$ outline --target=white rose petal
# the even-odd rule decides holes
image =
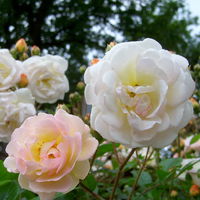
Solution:
[[[84,78],[86,83],[85,97],[87,103],[92,105],[91,118],[91,126],[101,134],[106,139],[115,142],[119,142],[130,147],[153,146],[151,147],[161,148],[171,143],[177,136],[179,130],[185,126],[192,117],[193,111],[191,104],[188,99],[193,93],[195,85],[189,72],[188,68],[188,61],[183,57],[172,53],[163,49],[159,43],[152,39],[145,39],[144,41],[136,42],[129,42],[118,44],[115,46],[96,64],[87,68]]]
[[[11,87],[15,86],[15,85],[20,79],[20,66],[18,62],[16,61],[15,60],[9,52],[8,49],[0,49],[0,91],[4,91],[10,88]]]
[[[12,132],[21,125],[24,120],[29,117],[36,114],[36,111],[34,105],[34,99],[31,94],[30,90],[26,88],[21,89],[14,91],[16,92],[10,91],[12,92],[1,92],[0,95],[0,141],[7,142],[9,142]]]
[[[68,63],[66,60],[59,56],[57,56],[47,55],[42,57],[36,56],[34,56],[30,58],[23,62],[23,69],[25,70],[29,80],[29,83],[28,87],[31,91],[33,95],[38,103],[54,103],[59,99],[63,99],[65,94],[69,89],[69,85],[68,80],[65,75],[65,71],[66,71],[68,67]]]

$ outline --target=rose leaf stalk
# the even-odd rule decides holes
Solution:
[[[149,157],[148,156],[149,151],[150,147],[148,147],[147,150],[146,154],[145,159],[141,168],[140,169],[136,178],[136,181],[133,183],[132,190],[128,198],[128,200],[132,200],[131,199],[134,193],[138,182],[143,170],[144,170],[145,167]]]
[[[113,149],[116,159],[119,164],[119,166],[121,162],[119,158],[115,144],[116,143],[112,143],[113,147]]]
[[[100,196],[96,193],[95,193],[92,191],[86,186],[85,186],[81,181],[79,185],[87,192],[94,197],[96,198],[94,199],[102,200],[106,200]]]
[[[121,174],[123,169],[133,154],[135,152],[136,148],[133,148],[122,164],[120,165],[119,170],[115,179],[114,184],[114,185],[111,196],[110,195],[110,200],[113,200],[115,195],[116,189],[118,185],[120,177]]]

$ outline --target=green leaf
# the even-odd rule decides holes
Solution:
[[[94,178],[93,174],[89,174],[84,181],[81,182],[91,190],[93,191],[93,189],[94,191],[97,185],[96,179]]]
[[[19,196],[22,190],[21,189],[18,183],[18,174],[13,173],[9,173],[5,167],[4,168],[3,162],[4,161],[0,160],[0,200],[16,200],[21,199]]]
[[[193,137],[190,142],[190,144],[194,144],[196,142],[200,139],[200,134],[198,134],[194,136]]]
[[[149,184],[153,183],[152,182],[152,178],[151,175],[147,172],[143,171],[141,174],[140,179],[139,177],[138,185],[143,186]]]
[[[4,161],[0,160],[0,182],[6,180],[17,180],[18,176],[18,174],[13,173],[9,173],[5,167],[4,168],[3,162]]]
[[[121,178],[120,180],[120,184],[123,185],[132,185],[135,179],[132,177],[124,177],[126,178]]]
[[[168,175],[168,172],[160,169],[157,169],[156,172],[158,177],[160,181],[164,180]]]
[[[137,161],[135,160],[131,160],[133,161],[129,161],[124,168],[124,171],[132,170],[132,169],[137,167]]]
[[[192,169],[193,165],[194,165],[199,162],[200,162],[200,160],[196,160],[198,161],[192,161],[184,166],[184,167],[181,168],[179,172],[179,175],[186,171],[187,170],[188,170]]]
[[[36,195],[36,194],[32,192],[27,190],[21,189],[20,197],[22,197],[18,200],[24,199],[22,200],[28,200],[33,199]]]
[[[3,200],[16,200],[18,196],[20,193],[20,189],[18,183],[15,181],[10,181],[6,180],[8,181],[1,181],[0,184],[0,199]]]
[[[115,145],[117,147],[120,145],[116,144],[108,143],[110,144],[104,144],[100,145],[97,151],[96,156],[96,157],[100,157],[104,155],[105,153],[109,152],[113,152],[113,145]]]
[[[182,159],[183,158],[170,158],[165,160],[164,160],[160,162],[160,165],[164,171],[167,171],[171,168],[176,167],[181,165]]]
[[[53,198],[56,199],[57,199],[57,198],[65,196],[65,194],[63,193],[56,193],[55,197]],[[32,200],[40,200],[39,196],[37,196],[31,199]]]

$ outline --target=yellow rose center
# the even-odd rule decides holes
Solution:
[[[50,159],[58,157],[60,154],[59,155],[59,150],[57,149],[57,145],[61,142],[62,138],[60,137],[55,138],[50,135],[46,134],[47,135],[40,135],[40,136],[34,144],[32,145],[31,150],[33,157],[36,161],[39,161],[45,157]]]

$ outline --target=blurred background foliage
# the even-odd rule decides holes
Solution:
[[[188,9],[184,0],[75,0],[0,0],[0,48],[11,48],[19,38],[25,38],[29,45],[36,45],[40,47],[44,53],[58,54],[63,56],[69,60],[69,66],[68,74],[70,77],[71,90],[75,90],[75,84],[79,80],[81,75],[78,71],[79,65],[88,65],[88,59],[102,56],[107,44],[112,41],[120,42],[122,41],[139,40],[148,37],[154,38],[160,42],[164,48],[182,55],[188,58],[192,66],[198,62],[200,51],[200,35],[191,35],[191,29],[192,25],[196,25],[198,21],[197,17],[192,17]]]

